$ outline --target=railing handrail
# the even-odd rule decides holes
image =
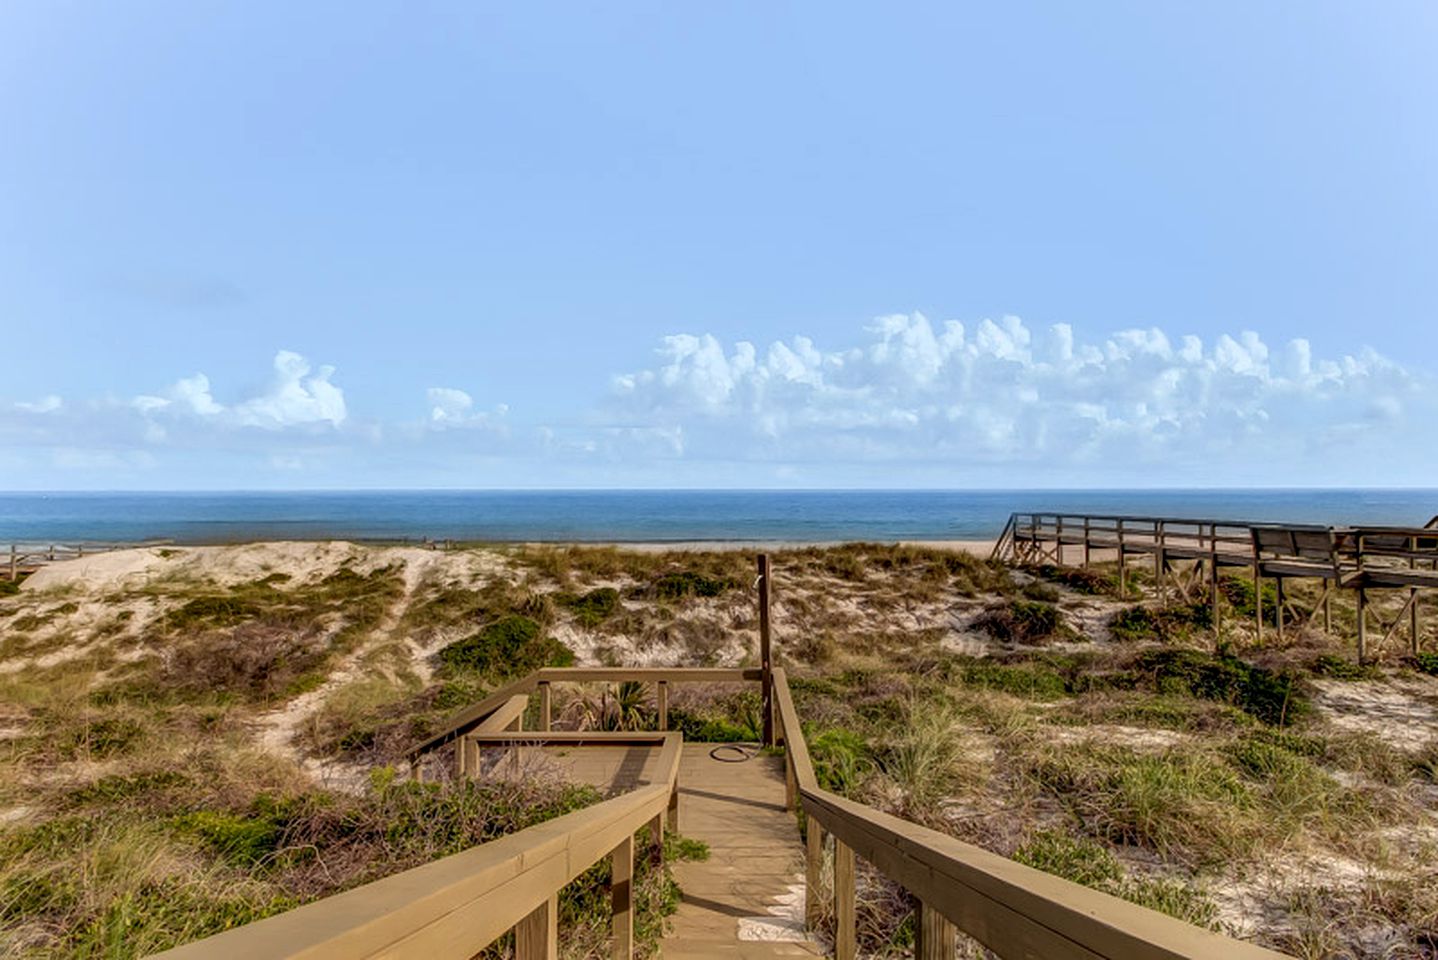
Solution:
[[[790,768],[806,818],[810,818],[928,906],[936,909],[957,927],[1000,955],[1070,958],[1121,957],[1127,960],[1195,960],[1223,956],[1231,960],[1268,960],[1285,956],[1255,945],[1235,940],[1019,863],[824,790],[817,784],[784,669],[774,670],[775,700]]]
[[[251,960],[256,957],[312,960],[421,954],[429,960],[467,960],[534,912],[561,889],[648,824],[665,815],[677,783],[682,737],[677,733],[665,733],[659,780],[596,804],[432,862],[247,925],[154,955],[165,960]]]
[[[479,702],[455,712],[443,723],[438,731],[411,748],[408,755],[411,763],[416,762],[420,756],[448,743],[471,731],[514,696],[532,693],[543,683],[570,682],[619,682],[631,680],[648,683],[666,682],[670,683],[703,682],[709,683],[744,682],[761,679],[761,671],[753,668],[696,668],[674,667],[630,668],[578,668],[541,668],[492,692]]]

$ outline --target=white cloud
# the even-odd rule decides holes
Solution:
[[[428,426],[432,429],[444,429],[452,427],[480,427],[502,429],[509,410],[507,405],[499,404],[489,411],[475,411],[472,397],[461,389],[445,387],[431,387],[425,392],[429,409]]]
[[[61,397],[54,394],[50,394],[36,401],[24,402],[17,402],[13,405],[18,410],[29,413],[51,413],[61,410],[63,406],[63,401]]]
[[[1274,351],[1253,331],[1219,337],[1209,348],[1194,336],[1173,337],[1158,328],[1125,330],[1084,343],[1067,324],[1035,332],[1017,317],[980,321],[971,329],[952,321],[937,328],[919,313],[879,317],[857,344],[824,350],[803,336],[760,350],[742,340],[726,351],[714,336],[683,334],[663,338],[655,367],[615,377],[614,420],[655,430],[683,428],[685,456],[743,460],[948,462],[952,464],[1149,465],[1180,481],[1186,465],[1242,467],[1253,456],[1288,465],[1293,483],[1310,481],[1294,469],[1301,460],[1353,442],[1359,424],[1371,432],[1366,444],[1391,443],[1403,450],[1403,427],[1423,426],[1413,409],[1438,413],[1429,381],[1370,351],[1334,359],[1315,358],[1310,343],[1298,339]]]
[[[322,366],[312,376],[310,363],[298,353],[282,350],[277,353],[273,362],[275,376],[266,392],[237,405],[233,411],[237,422],[244,425],[274,428],[323,423],[338,426],[346,419],[347,413],[343,390],[329,381],[336,369],[331,366]],[[207,380],[202,393],[197,391],[196,398],[201,402],[209,398]]]
[[[335,374],[333,366],[323,366],[312,375],[312,366],[302,355],[281,349],[273,360],[274,375],[264,392],[228,407],[214,399],[209,378],[203,373],[180,379],[159,394],[145,394],[134,397],[128,405],[145,415],[188,415],[227,426],[249,426],[274,429],[327,423],[336,428],[346,420],[347,412],[343,391],[329,379]]]

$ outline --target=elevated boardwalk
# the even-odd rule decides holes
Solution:
[[[1206,587],[1213,609],[1214,631],[1221,630],[1219,575],[1227,567],[1250,571],[1256,588],[1269,578],[1276,585],[1277,627],[1281,636],[1286,620],[1301,616],[1285,598],[1284,583],[1293,579],[1315,579],[1323,584],[1318,606],[1306,615],[1311,622],[1321,609],[1326,630],[1333,630],[1329,599],[1339,590],[1353,591],[1357,602],[1357,646],[1360,663],[1368,658],[1370,620],[1376,617],[1382,645],[1406,631],[1411,655],[1421,651],[1420,591],[1438,589],[1438,516],[1421,527],[1345,527],[1148,516],[1047,513],[1013,513],[995,546],[992,558],[1031,565],[1084,566],[1097,562],[1116,561],[1121,593],[1134,558],[1151,559],[1153,579],[1161,595],[1171,586],[1187,600],[1194,589]],[[1396,618],[1387,622],[1369,609],[1369,592],[1375,590],[1405,590],[1407,599]],[[1261,642],[1265,623],[1261,590],[1256,590],[1255,629]]]

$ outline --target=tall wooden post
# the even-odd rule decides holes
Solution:
[[[16,545],[12,544],[10,550],[9,578],[12,583],[16,581],[18,576],[18,549]]]
[[[540,681],[538,685],[539,689],[539,732],[547,732],[551,731],[552,715],[551,684],[547,681]]]
[[[657,684],[657,697],[658,731],[668,731],[668,715],[669,707],[668,686],[666,681],[661,680]]]
[[[614,850],[611,857],[612,863],[611,903],[612,921],[612,960],[632,960],[633,952],[634,914],[632,884],[634,872],[634,848],[632,835],[625,837]]]
[[[772,657],[771,648],[770,602],[771,594],[771,569],[768,554],[759,554],[757,559],[759,586],[760,653],[762,677],[762,743],[767,746],[774,746]]]
[[[834,899],[836,923],[835,928],[835,960],[856,960],[856,884],[854,851],[835,836],[834,843]]]

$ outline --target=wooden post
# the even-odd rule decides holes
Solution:
[[[1419,637],[1420,633],[1419,600],[1419,592],[1416,586],[1410,589],[1411,594],[1410,623],[1411,639],[1410,654],[1416,658],[1420,651]]]
[[[824,853],[823,843],[824,831],[820,823],[810,815],[805,822],[806,866],[806,883],[805,916],[807,926],[811,931],[816,928],[823,914],[822,887],[822,872]]]
[[[1220,601],[1221,597],[1218,560],[1216,551],[1213,555],[1210,574],[1211,578],[1211,588],[1212,618],[1215,638],[1221,638],[1221,612]]]
[[[611,900],[612,924],[612,960],[632,960],[634,923],[633,898],[632,886],[634,870],[634,855],[633,836],[625,837],[616,847],[611,855],[612,867]]]
[[[791,762],[792,756],[788,749],[786,740],[786,754],[784,759],[785,779],[785,797],[786,809],[792,812],[796,810],[798,801],[798,790],[796,776]]]
[[[1367,601],[1365,588],[1359,587],[1357,591],[1357,631],[1358,661],[1361,666],[1366,662],[1366,644],[1367,620],[1366,615]]]
[[[1253,582],[1255,597],[1256,645],[1261,646],[1263,642],[1263,630],[1261,558],[1255,534],[1253,549]]]
[[[762,714],[762,743],[767,746],[774,746],[772,655],[771,650],[770,602],[770,562],[767,554],[759,554],[757,559],[759,586],[760,654],[762,676],[761,680]]]
[[[1126,597],[1127,592],[1126,581],[1126,557],[1124,531],[1124,520],[1118,519],[1116,527],[1118,550],[1118,581],[1120,599]]]
[[[550,732],[552,723],[552,713],[551,684],[547,681],[540,681],[538,685],[540,702],[539,709],[539,732]]]
[[[557,917],[558,913],[557,895],[551,895],[548,899],[528,915],[515,926],[515,960],[556,960],[558,952]]]
[[[658,731],[665,731],[669,730],[668,721],[669,701],[667,681],[660,680],[657,685]]]
[[[1324,616],[1324,629],[1326,633],[1331,635],[1332,631],[1332,589],[1326,589],[1323,600],[1324,604],[1323,610]]]
[[[671,793],[669,799],[666,814],[667,822],[666,826],[669,831],[677,833],[679,830],[679,795],[677,787]]]
[[[1063,536],[1064,530],[1063,515],[1056,516],[1056,564],[1061,567],[1064,565],[1064,549]]]
[[[834,841],[834,902],[836,922],[835,929],[835,960],[856,960],[856,907],[855,856],[853,850],[836,837]]]
[[[1419,599],[1419,589],[1415,586],[1410,588],[1410,654],[1415,657],[1419,654],[1419,635],[1420,625],[1418,605]],[[1410,555],[1408,565],[1410,569],[1417,569],[1416,553],[1418,549],[1418,541],[1416,537],[1410,537],[1407,544]]]
[[[915,912],[915,931],[916,939],[914,955],[916,960],[953,960],[956,954],[957,942],[957,928],[941,914],[926,903],[920,901]]]
[[[1281,575],[1276,578],[1276,628],[1278,640],[1281,644],[1283,638],[1285,622],[1284,607],[1285,600],[1284,579]]]
[[[664,824],[665,818],[662,814],[655,817],[650,823],[651,842],[654,849],[654,859],[658,862],[662,862],[663,858],[664,832]]]
[[[1089,517],[1085,516],[1084,521],[1084,536],[1083,557],[1082,564],[1084,569],[1088,569],[1091,561],[1091,554],[1090,533],[1091,521]]]
[[[16,581],[18,577],[18,550],[16,545],[12,544],[10,550],[9,578],[12,583]]]
[[[467,773],[467,759],[466,738],[462,736],[455,741],[456,761],[456,771],[460,779],[464,779]]]

